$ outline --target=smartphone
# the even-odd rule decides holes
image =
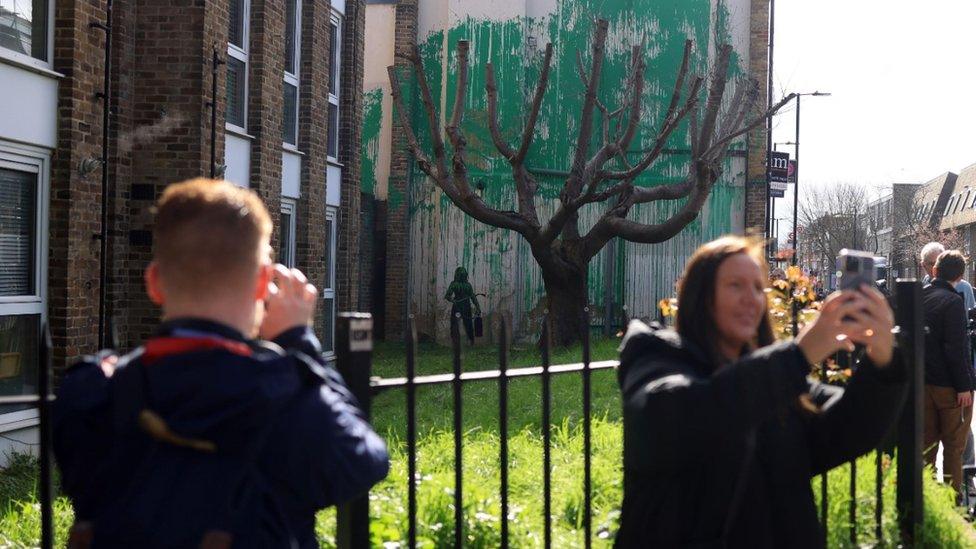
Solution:
[[[874,255],[869,252],[844,249],[837,255],[837,270],[838,290],[858,290],[862,284],[872,285],[876,284],[876,263]]]

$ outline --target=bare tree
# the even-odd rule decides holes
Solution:
[[[803,240],[801,246],[800,259],[807,265],[831,266],[838,253],[845,248],[871,250],[875,243],[869,241],[867,228],[864,223],[867,207],[866,191],[862,186],[851,184],[838,184],[827,187],[815,188],[805,193],[798,212],[798,222],[802,228]]]
[[[893,245],[893,253],[898,263],[908,269],[912,269],[916,278],[925,275],[920,266],[920,251],[928,242],[939,242],[947,249],[965,250],[966,244],[964,236],[955,227],[944,230],[940,228],[941,216],[936,212],[927,211],[921,202],[923,194],[917,191],[909,198],[894,201],[896,233]]]
[[[420,98],[430,132],[431,151],[422,148],[404,105],[399,78],[393,66],[388,68],[394,103],[418,167],[466,214],[488,225],[517,231],[528,243],[542,273],[556,344],[565,345],[575,340],[587,326],[583,311],[587,301],[587,266],[591,259],[615,236],[637,243],[659,243],[673,237],[696,218],[723,170],[723,160],[732,142],[755,128],[794,96],[787,96],[766,113],[754,114],[760,94],[758,85],[752,81],[740,83],[725,102],[731,45],[718,46],[707,90],[703,90],[703,77],[689,75],[692,41],[686,41],[683,58],[667,111],[650,148],[632,163],[631,150],[641,120],[646,64],[641,47],[633,47],[624,89],[624,104],[614,109],[600,101],[598,93],[605,56],[608,27],[607,20],[597,20],[591,48],[589,69],[578,54],[578,70],[585,93],[572,162],[560,193],[558,208],[548,220],[540,220],[536,207],[538,184],[526,165],[544,95],[547,89],[553,53],[552,43],[546,45],[542,67],[519,142],[510,144],[499,129],[497,88],[492,64],[486,65],[486,89],[489,131],[495,148],[510,164],[517,196],[517,210],[500,210],[488,204],[473,190],[469,181],[466,139],[461,129],[468,83],[469,42],[459,41],[456,47],[458,78],[451,116],[444,129],[451,151],[444,142],[439,116],[418,47],[397,54],[408,61],[416,75]],[[689,122],[690,159],[686,178],[679,183],[650,187],[636,186],[634,180],[657,161],[670,137],[686,117]],[[686,200],[675,215],[657,224],[644,224],[627,218],[636,205],[664,200]],[[585,205],[606,203],[604,213],[587,233],[580,234],[579,212]],[[600,145],[592,148],[593,136],[599,136]],[[598,124],[595,112],[602,113]]]

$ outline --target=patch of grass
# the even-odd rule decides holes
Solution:
[[[463,430],[482,429],[497,431],[499,410],[498,399],[498,382],[494,381],[466,382],[462,392]],[[516,433],[527,427],[538,429],[541,418],[541,382],[539,377],[512,379],[509,384],[509,433]],[[452,387],[448,385],[417,388],[417,416],[418,434],[452,430]],[[372,419],[377,432],[394,439],[404,439],[406,430],[406,401],[404,389],[394,389],[377,395],[372,402]],[[580,373],[569,373],[552,376],[552,416],[554,425],[566,418],[573,425],[582,417],[582,385]],[[615,371],[605,370],[592,373],[593,416],[619,419],[621,409]],[[375,348],[372,375],[387,378],[406,376],[405,348],[402,343],[379,342]],[[417,375],[448,373],[453,371],[451,348],[423,342],[418,348]],[[497,348],[492,345],[463,349],[462,362],[464,372],[498,369]],[[511,347],[509,368],[537,366],[541,363],[538,349],[533,345]],[[618,338],[599,338],[592,341],[591,356],[593,361],[617,359]],[[581,361],[582,353],[580,345],[553,350],[551,364],[577,363]]]
[[[40,542],[41,520],[38,487],[39,461],[34,457],[24,454],[12,454],[5,469],[0,470],[0,547],[36,547]],[[68,532],[74,519],[73,509],[68,499],[64,497],[57,497],[54,503],[55,546],[62,547],[66,544]],[[58,493],[58,478],[54,478],[54,492]]]

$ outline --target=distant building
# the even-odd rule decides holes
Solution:
[[[912,213],[916,205],[916,195],[924,185],[911,183],[894,183],[883,196],[868,203],[866,214],[859,219],[865,236],[865,250],[873,252],[876,256],[885,258],[886,271],[880,275],[890,281],[903,276],[915,276],[914,267],[916,262],[912,259],[915,253],[914,246],[910,244],[908,236],[912,224],[905,221],[916,214]]]

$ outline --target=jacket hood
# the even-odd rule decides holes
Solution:
[[[645,358],[649,355],[661,358],[661,368],[671,368],[674,362],[679,362],[694,366],[700,375],[705,376],[710,375],[711,369],[706,353],[701,349],[685,340],[673,328],[666,328],[655,322],[648,324],[636,319],[630,321],[625,335],[619,348],[621,370],[627,368],[639,359]]]

